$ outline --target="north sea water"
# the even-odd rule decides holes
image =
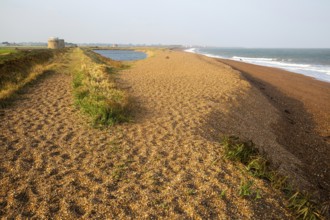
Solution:
[[[315,78],[322,81],[330,82],[330,49],[269,49],[237,48],[218,48],[204,47],[202,48],[190,48],[185,51],[189,52],[196,53],[204,55],[211,57],[228,59],[250,63],[260,65],[279,68],[283,69]]]

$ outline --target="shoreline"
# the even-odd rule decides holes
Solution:
[[[210,53],[203,53],[194,51],[197,48],[193,48],[189,49],[182,50],[182,51],[200,55],[215,59],[225,60],[244,63],[249,64],[283,70],[287,72],[298,74],[304,76],[309,77],[318,81],[330,83],[329,73],[324,73],[330,66],[325,64],[316,64],[312,62],[307,63],[301,62],[296,62],[292,63],[283,61],[278,61],[274,58],[265,58],[245,57],[241,57],[238,55],[232,55],[232,58],[228,57],[221,56]],[[298,68],[302,66],[306,67],[308,69],[300,69]],[[297,69],[291,67],[296,65]],[[298,48],[303,50],[306,48]],[[289,48],[282,48],[285,49],[291,49]],[[321,67],[322,65],[322,69],[318,69]],[[271,63],[274,61],[276,63]],[[263,57],[262,55],[259,56]],[[259,48],[254,48],[257,49]]]
[[[228,65],[235,70],[239,71],[245,79],[251,83],[251,85],[259,90],[278,111],[280,118],[277,123],[273,125],[273,129],[277,137],[277,142],[303,162],[302,170],[308,179],[317,189],[320,193],[320,197],[326,200],[330,194],[329,190],[330,186],[330,175],[328,158],[330,158],[330,83],[317,80],[311,77],[291,72],[277,68],[262,66],[236,61],[214,58],[218,62]]]
[[[246,77],[256,85],[256,84],[268,83],[274,86],[287,96],[300,101],[303,102],[304,106],[315,118],[315,122],[321,126],[318,130],[321,136],[323,136],[330,141],[330,115],[328,114],[330,110],[330,104],[326,101],[330,99],[330,82],[322,81],[318,79],[298,73],[288,71],[280,68],[264,66],[226,59],[214,58],[222,63],[228,65],[234,69],[239,71]],[[258,85],[258,88],[263,91],[262,85]]]

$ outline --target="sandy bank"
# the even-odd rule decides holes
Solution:
[[[244,77],[261,92],[278,111],[279,119],[272,127],[277,137],[277,142],[301,161],[300,167],[307,178],[316,188],[322,192],[324,199],[329,198],[330,180],[330,144],[330,83],[319,81],[312,78],[275,68],[266,67],[229,60],[217,59],[221,62],[229,65],[235,69],[243,73]],[[262,109],[262,106],[257,107]]]
[[[71,77],[61,71],[55,72],[26,91],[21,100],[10,107],[0,112],[0,118],[4,123],[0,123],[0,161],[1,175],[0,190],[1,218],[51,218],[66,219],[81,218],[104,219],[125,219],[129,218],[146,219],[160,218],[177,219],[290,219],[291,213],[287,210],[285,202],[281,194],[273,190],[262,180],[254,180],[252,191],[252,195],[244,198],[238,194],[243,183],[251,178],[240,165],[234,165],[223,158],[219,138],[230,128],[244,128],[238,136],[255,135],[257,140],[265,146],[272,146],[276,153],[282,147],[276,144],[276,137],[270,128],[271,124],[277,121],[276,111],[264,96],[238,73],[228,66],[208,58],[202,59],[193,54],[169,51],[155,51],[154,56],[134,63],[131,68],[122,72],[118,77],[122,87],[127,89],[135,101],[135,107],[133,111],[134,121],[108,129],[98,130],[89,127],[73,106]],[[241,98],[255,105],[248,105],[246,110],[255,106],[258,111],[247,113],[232,110],[242,105]],[[74,53],[70,59],[63,61],[63,72],[67,72],[66,67],[78,61]],[[255,199],[257,189],[262,195],[260,199]],[[232,123],[228,120],[234,115]]]
[[[330,83],[320,81],[310,77],[286,71],[281,69],[261,66],[230,60],[218,59],[223,63],[227,64],[244,73],[246,77],[250,76],[250,80],[259,84],[259,88],[264,91],[262,82],[267,83],[274,87],[288,97],[298,100],[302,103],[306,111],[312,115],[316,125],[316,131],[326,139],[330,140]]]

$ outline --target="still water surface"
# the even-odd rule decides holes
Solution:
[[[94,52],[111,59],[119,61],[128,61],[141,60],[146,58],[147,56],[147,54],[146,53],[132,50],[94,50]]]

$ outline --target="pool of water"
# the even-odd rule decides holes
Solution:
[[[128,61],[141,60],[146,58],[147,56],[147,54],[146,53],[132,50],[95,50],[93,51],[103,56],[114,60],[121,61]]]

